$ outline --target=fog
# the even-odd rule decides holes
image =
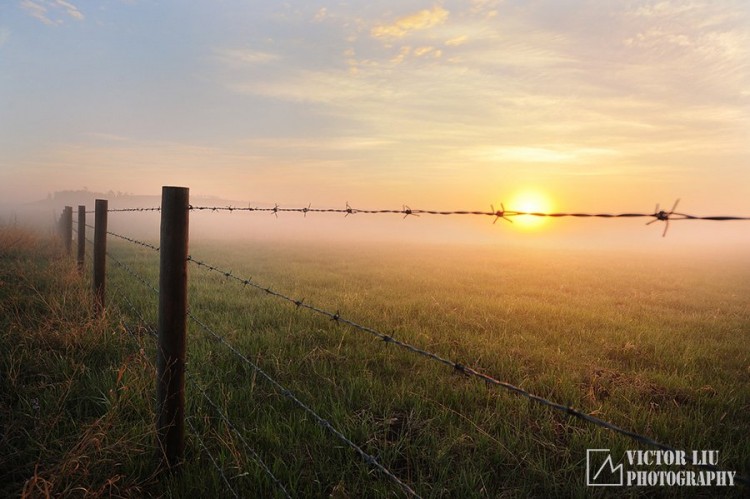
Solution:
[[[405,216],[399,214],[281,213],[237,211],[232,212],[204,210],[190,212],[190,243],[214,241],[262,241],[321,246],[376,245],[410,248],[426,245],[443,245],[478,246],[503,250],[517,248],[529,250],[611,250],[621,249],[643,254],[647,258],[663,258],[693,254],[707,258],[747,254],[750,249],[750,221],[723,221],[675,220],[670,222],[666,237],[662,237],[664,222],[659,221],[647,226],[648,218],[618,219],[584,218],[554,218],[533,229],[523,228],[523,224],[487,216],[461,215],[444,216],[428,214]],[[43,232],[51,232],[64,206],[73,205],[75,222],[78,205],[82,204],[91,212],[96,198],[108,198],[110,209],[158,207],[160,202],[159,196],[140,196],[82,191],[58,192],[39,202],[0,206],[0,223],[27,226]],[[110,212],[108,218],[109,231],[158,245],[160,212]],[[247,207],[249,202],[194,195],[190,202],[195,206],[222,206]],[[360,209],[401,209],[401,206],[353,206]],[[708,211],[691,213],[697,215],[749,215],[745,213],[715,213]],[[411,208],[452,209],[467,207],[431,206]],[[313,208],[346,208],[346,199],[338,206],[313,206]],[[253,207],[274,208],[270,203],[251,203]],[[304,208],[306,205],[280,205],[280,208]],[[88,213],[86,223],[93,226],[93,213]],[[482,207],[471,207],[480,210],[487,210]]]

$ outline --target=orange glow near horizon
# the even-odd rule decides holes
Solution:
[[[515,194],[506,207],[506,211],[512,211],[534,213],[534,212],[547,213],[551,211],[553,205],[548,196],[541,192],[534,190],[524,190]],[[523,230],[537,230],[542,228],[548,224],[550,218],[530,215],[520,215],[512,217],[514,224],[519,228]]]

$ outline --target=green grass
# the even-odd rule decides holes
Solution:
[[[143,371],[144,357],[127,342],[118,320],[114,318],[95,318],[92,313],[90,293],[69,258],[61,258],[62,246],[22,230],[2,227],[0,231],[0,406],[0,496],[46,497],[53,496],[99,497],[104,496],[139,496],[154,479],[150,477],[153,457],[153,416],[142,395],[151,391],[152,379]]]
[[[720,466],[750,474],[750,347],[746,338],[750,327],[750,268],[740,260],[710,261],[691,258],[658,259],[604,252],[498,251],[485,248],[328,246],[322,244],[190,243],[193,256],[335,313],[544,396],[681,449],[719,449]],[[587,448],[611,448],[616,455],[641,446],[630,440],[457,373],[441,365],[197,267],[190,266],[190,310],[424,497],[588,496],[602,492],[585,486],[585,457]],[[149,325],[156,324],[156,295],[109,262],[109,319],[90,322],[92,338],[108,338],[98,351],[85,342],[58,354],[58,364],[78,363],[86,368],[48,367],[72,380],[87,373],[98,381],[79,385],[65,411],[83,411],[73,424],[53,430],[59,440],[85,434],[86,427],[103,418],[111,424],[99,432],[133,449],[120,459],[119,494],[130,495],[227,497],[230,493],[191,431],[183,473],[157,482],[151,477],[154,343],[145,333],[135,340],[124,334],[120,323],[135,324],[141,320],[125,306],[123,296],[134,303]],[[399,488],[368,465],[195,324],[189,324],[188,371],[222,408],[293,497],[400,497]],[[244,497],[272,497],[279,491],[195,388],[187,384],[187,411],[209,451],[233,486]],[[15,475],[14,487],[35,482],[35,466],[48,470],[40,479],[68,484],[52,447],[50,461],[33,454],[39,443],[26,441],[28,456]],[[111,253],[158,285],[158,254],[128,244],[110,241]],[[72,266],[51,254],[32,262],[21,254],[2,260],[16,271],[48,265]],[[84,488],[99,490],[109,474],[93,469]],[[50,315],[42,302],[26,312],[30,324]],[[14,359],[34,357],[35,341],[18,346]],[[29,388],[17,384],[4,391],[29,402]],[[681,490],[629,489],[627,493],[681,495]],[[75,315],[68,300],[57,316]],[[51,275],[38,277],[56,292]],[[13,420],[24,410],[15,405],[8,416]],[[727,491],[739,497],[748,489]]]

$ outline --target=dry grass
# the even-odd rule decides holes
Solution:
[[[550,398],[685,449],[721,449],[721,465],[745,473],[750,467],[747,432],[750,371],[747,342],[749,273],[743,261],[697,266],[690,261],[660,262],[581,255],[545,255],[480,252],[465,260],[449,252],[401,253],[364,247],[357,251],[325,247],[194,245],[193,254],[322,307],[342,314]],[[197,440],[204,442],[229,482],[244,497],[272,497],[278,492],[242,443],[189,383],[186,396],[188,417],[198,433],[188,432],[186,461],[181,476],[153,478],[153,342],[130,339],[115,307],[127,296],[139,310],[129,321],[155,323],[155,295],[113,265],[108,272],[110,317],[92,317],[89,292],[58,245],[28,233],[0,230],[0,449],[0,496],[47,497],[229,496],[229,490]],[[620,454],[635,443],[477,382],[339,325],[242,288],[220,276],[191,268],[191,310],[227,337],[238,348],[425,497],[587,496],[584,457],[588,448],[609,448]],[[189,332],[188,368],[294,497],[393,497],[397,489],[197,327]],[[159,262],[153,252],[114,242],[111,251],[156,284]],[[630,490],[634,496],[680,496],[683,490]],[[726,494],[741,497],[745,489],[736,488]]]
[[[60,258],[61,248],[54,242],[22,229],[4,227],[0,229],[0,391],[0,495],[30,497],[130,497],[143,495],[152,480],[148,475],[151,455],[151,414],[140,392],[153,378],[146,368],[140,352],[128,343],[119,324],[110,317],[97,318],[92,314],[89,291],[69,258]]]

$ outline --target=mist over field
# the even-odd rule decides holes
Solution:
[[[719,458],[718,467],[750,478],[750,221],[686,220],[693,217],[750,217],[750,1],[636,0],[621,3],[580,0],[380,0],[376,2],[203,0],[134,1],[12,0],[0,2],[0,497],[390,497],[402,493],[428,498],[582,497],[614,494],[675,497],[690,495],[747,497],[747,488],[668,488],[592,489],[588,451],[607,449],[612,476],[619,458],[641,449],[703,450]],[[185,450],[182,474],[162,475],[153,456],[182,451],[154,446],[163,427],[162,395],[163,366],[180,368],[184,359],[188,381],[170,401],[185,397]],[[190,188],[189,259],[159,242],[162,186]],[[109,200],[107,251],[92,259],[92,242],[72,243],[60,213],[72,206],[73,229],[93,240],[93,228],[76,225],[79,204],[92,226],[96,199]],[[672,476],[704,470],[691,465],[675,467]],[[161,362],[172,346],[180,360]]]
[[[190,211],[191,240],[266,241],[321,245],[373,244],[417,246],[421,244],[434,245],[484,246],[500,250],[516,248],[540,249],[623,250],[657,256],[697,254],[707,257],[740,254],[750,249],[750,232],[745,221],[711,221],[671,220],[666,237],[662,237],[665,223],[658,221],[646,226],[654,218],[612,219],[546,218],[533,230],[493,216],[455,215],[445,216],[437,215],[361,214],[280,212],[216,211],[208,209]],[[159,207],[161,201],[158,195],[136,195],[120,193],[97,193],[85,191],[61,191],[50,195],[47,199],[22,204],[0,205],[0,218],[3,222],[34,226],[43,231],[50,229],[65,205],[73,206],[75,221],[79,204],[85,205],[87,211],[93,211],[94,199],[108,199],[110,209]],[[108,216],[109,231],[154,242],[159,238],[160,212],[113,212]],[[230,200],[215,196],[194,195],[191,199],[192,206],[272,209],[276,202]],[[696,215],[747,215],[743,213],[714,212],[709,207],[688,209],[688,200],[681,200],[678,211]],[[440,206],[412,206],[417,209],[490,211],[490,207],[452,205],[447,203]],[[315,206],[305,202],[278,204],[279,208],[346,208],[349,201],[343,200],[340,204]],[[552,211],[601,213],[597,207],[587,208],[577,203],[568,210],[562,202]],[[405,205],[352,205],[356,209],[406,209]],[[608,211],[612,213],[625,212],[653,213],[653,207],[628,207]],[[93,213],[87,213],[87,224],[93,225]]]

